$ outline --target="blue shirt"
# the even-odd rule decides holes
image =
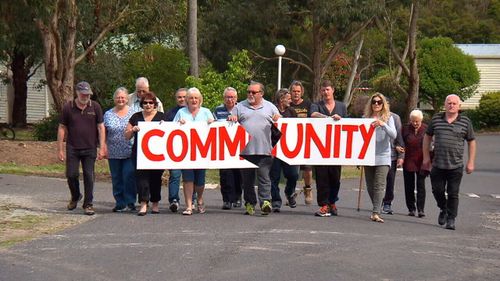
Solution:
[[[226,106],[223,104],[218,106],[217,106],[214,111],[214,114],[215,120],[227,120],[227,117],[232,114],[231,113],[231,112],[227,110]]]
[[[178,110],[177,114],[175,116],[173,121],[178,121],[182,119],[188,122],[197,121],[203,121],[207,122],[209,120],[213,120],[213,118],[212,114],[209,109],[205,108],[206,107],[201,107],[196,115],[194,117],[192,114],[189,110],[187,106]]]
[[[134,112],[132,108],[129,107],[129,109],[126,115],[122,117],[118,116],[115,111],[111,109],[105,112],[104,117],[104,125],[106,129],[106,142],[108,150],[108,159],[126,159],[131,157],[132,150],[132,146],[131,141],[126,139],[124,134],[130,117],[131,117]]]

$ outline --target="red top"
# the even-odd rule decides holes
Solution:
[[[402,129],[402,135],[405,145],[405,155],[403,167],[404,170],[410,172],[419,172],[423,161],[423,143],[424,135],[427,129],[427,125],[423,122],[417,132],[414,127],[410,124],[406,124]]]

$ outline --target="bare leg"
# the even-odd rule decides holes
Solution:
[[[186,207],[186,209],[192,210],[192,199],[194,188],[194,182],[190,181],[191,182],[183,182],[183,190]]]
[[[312,174],[313,176],[312,170],[304,170],[303,173],[304,184],[307,186],[311,186],[312,182]]]

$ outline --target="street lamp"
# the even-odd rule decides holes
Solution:
[[[281,45],[277,45],[274,50],[275,53],[278,57],[278,90],[281,89],[281,71],[282,57],[285,53],[286,52],[286,48],[283,45],[279,44]]]

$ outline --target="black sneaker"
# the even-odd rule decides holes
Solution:
[[[296,196],[297,198],[297,193],[294,192],[291,196],[287,196],[287,205],[291,208],[295,208],[297,207]]]
[[[242,203],[241,199],[238,199],[234,204],[233,202],[233,207],[236,208],[240,208],[242,207]]]
[[[132,212],[138,211],[137,210],[135,204],[129,204],[127,207],[127,211]]]
[[[177,212],[179,208],[179,204],[177,200],[175,198],[170,204],[169,208],[171,212],[175,213]]]
[[[272,210],[272,212],[276,213],[280,213],[281,209],[280,211],[280,207],[273,207]]]
[[[446,224],[445,228],[447,228],[445,229],[455,230],[455,219],[452,218],[448,218]]]
[[[233,207],[232,206],[231,202],[226,202],[228,201],[224,202],[223,201],[222,209],[225,210],[229,210]]]
[[[127,211],[127,207],[121,207],[115,206],[112,210],[112,212],[123,212]]]
[[[418,211],[418,217],[421,218],[425,217],[426,216],[424,212],[425,211]]]
[[[383,203],[382,213],[384,214],[388,214],[392,215],[393,213],[392,207],[391,204],[389,204],[385,203],[384,205]]]
[[[444,225],[446,223],[447,219],[447,214],[445,210],[441,210],[438,217],[438,224],[440,225]]]

